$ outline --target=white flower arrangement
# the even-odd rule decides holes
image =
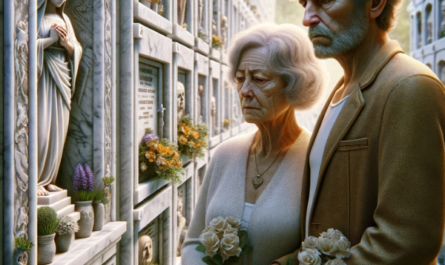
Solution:
[[[77,223],[78,222],[75,222],[73,218],[69,216],[63,216],[65,217],[61,218],[55,231],[58,235],[64,235],[68,234],[70,235],[74,233],[79,231],[79,227]]]
[[[241,225],[241,221],[234,217],[227,217],[225,218],[221,217],[214,218],[210,223],[210,225],[205,228],[200,236],[200,240],[201,244],[195,249],[198,251],[208,255],[201,259],[207,264],[221,264],[226,265],[236,263],[242,254],[246,254],[252,250],[252,248],[248,241],[248,236],[247,231],[240,230]]]
[[[309,236],[302,243],[302,251],[298,253],[298,259],[301,265],[346,265],[343,259],[351,257],[350,249],[351,243],[339,230],[335,230],[331,228],[324,232],[319,237]],[[291,264],[295,255],[292,255],[288,260],[287,264]]]

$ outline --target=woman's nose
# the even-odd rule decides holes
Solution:
[[[239,92],[241,96],[246,97],[252,97],[253,95],[252,88],[251,90],[252,83],[251,85],[250,79],[246,78],[246,79],[243,84],[240,91]]]

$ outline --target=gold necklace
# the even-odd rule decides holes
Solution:
[[[280,150],[280,151],[271,165],[265,170],[260,174],[258,168],[256,154],[256,145],[255,147],[254,154],[256,169],[257,173],[257,177],[256,175],[252,180],[252,183],[255,189],[259,188],[263,183],[265,181],[260,177],[268,170],[269,170],[276,161],[281,153],[282,150]]]

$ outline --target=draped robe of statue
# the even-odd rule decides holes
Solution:
[[[54,14],[43,15],[43,12],[39,12],[39,24],[37,45],[38,55],[38,143],[38,168],[39,172],[38,187],[44,187],[50,184],[55,184],[58,173],[68,129],[71,106],[71,99],[74,93],[75,78],[79,68],[79,65],[82,54],[82,48],[80,44],[77,40],[70,20],[63,12],[63,6],[59,9],[63,19]],[[57,41],[45,49],[41,39],[49,37],[51,26],[55,23],[63,25],[67,32],[67,37],[74,47],[74,55],[72,60],[63,46]],[[43,5],[39,7],[39,11],[47,5],[45,1]]]

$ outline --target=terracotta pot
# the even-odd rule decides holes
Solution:
[[[56,243],[56,249],[57,253],[61,253],[66,252],[68,251],[71,244],[74,240],[74,234],[70,234],[58,235],[57,233],[55,241]]]
[[[102,202],[100,201],[95,201],[93,202],[94,216],[94,222],[93,231],[98,231],[102,230],[104,222],[104,206]]]
[[[76,201],[75,204],[75,211],[81,212],[80,213],[80,219],[78,222],[79,227],[79,231],[77,232],[76,233],[76,238],[82,238],[89,237],[91,234],[93,230],[94,220],[94,214],[92,205],[92,201]]]
[[[51,235],[42,236],[38,236],[38,263],[39,265],[44,264],[48,264],[52,263],[56,250],[56,246],[54,241],[55,233]]]

